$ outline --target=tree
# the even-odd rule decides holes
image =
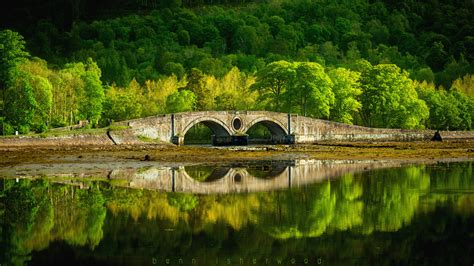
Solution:
[[[33,122],[34,117],[37,104],[35,97],[33,88],[31,84],[31,75],[18,69],[18,67],[14,67],[14,69],[10,71],[11,78],[7,85],[8,87],[4,94],[5,100],[5,105],[4,109],[5,121],[21,133],[28,133]],[[14,132],[3,132],[5,133],[12,133]]]
[[[53,88],[49,79],[52,75],[53,71],[48,68],[46,62],[38,58],[33,58],[30,60],[26,60],[18,66],[24,73],[29,73],[31,77],[30,82],[34,92],[34,96],[37,104],[35,110],[35,114],[31,125],[34,131],[38,132],[42,132],[46,130],[50,124],[53,100]]]
[[[32,124],[35,131],[38,132],[42,132],[46,131],[50,122],[52,103],[52,85],[49,80],[41,76],[33,75],[31,80],[31,84],[33,88],[34,95],[36,103],[35,114],[34,119]]]
[[[188,77],[188,83],[185,89],[193,92],[196,97],[196,106],[197,110],[212,110],[214,106],[214,100],[215,96],[213,91],[207,86],[206,81],[207,76],[200,70],[194,67]]]
[[[295,74],[293,80],[288,80],[290,85],[284,95],[287,108],[290,112],[297,112],[303,115],[313,116],[319,118],[329,118],[331,106],[334,104],[334,94],[332,90],[333,83],[322,66],[317,63],[305,62],[293,63],[291,67]],[[296,106],[296,110],[292,109]]]
[[[197,98],[193,92],[189,90],[184,89],[179,91],[178,91],[168,96],[168,97],[166,101],[166,108],[167,112],[172,113],[183,112],[195,110],[197,101]]]
[[[350,124],[352,124],[354,118],[354,114],[358,112],[362,106],[359,100],[359,96],[362,92],[359,81],[360,77],[360,73],[352,71],[342,68],[332,69],[328,74],[333,82],[333,90],[335,97],[335,104],[331,107],[330,114],[330,119],[334,121]]]
[[[278,61],[269,64],[261,70],[256,73],[256,82],[250,87],[252,91],[257,91],[259,94],[257,101],[270,110],[278,111],[282,111],[283,103],[283,96],[294,79],[296,72],[290,62],[284,61]]]
[[[103,107],[102,105],[104,101],[105,97],[103,88],[100,79],[101,73],[96,63],[89,58],[86,64],[86,71],[80,76],[84,83],[84,90],[79,106],[79,113],[82,118],[90,120],[90,123],[95,126],[98,122],[101,117]]]
[[[408,77],[408,73],[395,65],[391,64],[380,64],[373,67],[369,66],[362,72],[361,79],[362,91],[361,98],[362,106],[361,115],[365,125],[373,127],[406,128],[419,128],[423,126],[423,122],[429,117],[429,110],[425,102],[419,99],[412,82]]]
[[[25,51],[25,42],[22,36],[16,32],[7,29],[7,30],[0,31],[0,90],[6,89],[6,85],[10,77],[9,73],[18,63],[22,61],[29,56],[29,53]]]
[[[16,32],[7,29],[0,31],[0,118],[6,120],[8,119],[4,118],[7,106],[5,106],[9,104],[5,98],[7,97],[6,93],[9,82],[18,84],[16,81],[11,81],[11,79],[18,77],[17,73],[16,66],[26,58],[30,55],[25,50],[25,42],[22,36]],[[10,94],[13,93],[10,88]],[[10,107],[7,108],[12,108],[10,102]],[[14,110],[9,110],[10,113]],[[2,129],[3,132],[3,126]]]
[[[257,32],[255,28],[250,26],[242,26],[237,29],[234,35],[232,45],[234,49],[238,52],[249,54],[254,54],[258,53],[259,49],[259,43],[260,41]]]
[[[104,111],[104,115],[106,119],[112,119],[116,121],[122,120],[126,120],[140,117],[142,113],[142,106],[140,100],[141,92],[137,90],[137,86],[130,86],[127,88],[119,88],[113,85],[106,91],[104,105],[103,107]],[[132,80],[132,82],[137,81]]]

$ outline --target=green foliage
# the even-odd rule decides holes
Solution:
[[[334,85],[333,90],[335,97],[335,102],[330,111],[330,119],[334,121],[350,124],[352,124],[354,119],[354,115],[360,110],[361,104],[357,97],[362,93],[359,82],[360,77],[360,73],[351,71],[343,68],[339,68],[332,70],[328,73]]]
[[[37,105],[34,95],[34,91],[31,85],[31,75],[15,68],[12,80],[9,82],[9,86],[5,93],[5,108],[4,112],[5,116],[5,121],[10,124],[21,133],[24,134],[28,133],[34,118]]]
[[[443,87],[436,89],[434,84],[423,82],[421,83],[415,83],[416,89],[421,98],[426,102],[429,108],[429,118],[426,122],[426,126],[433,129],[450,130],[468,130],[472,128],[474,113],[473,114],[474,106],[473,99],[468,97],[454,88],[447,92]]]
[[[287,105],[298,107],[297,112],[306,116],[311,116],[319,118],[329,118],[330,109],[334,104],[334,94],[332,90],[333,84],[329,76],[325,73],[325,69],[320,65],[316,63],[294,63],[294,67],[295,75],[294,80],[290,80],[291,84],[286,93],[285,93]],[[294,111],[289,107],[290,112]]]
[[[256,74],[256,82],[251,87],[252,91],[257,91],[259,95],[258,101],[263,103],[263,104],[267,109],[277,111],[282,111],[283,103],[284,101],[283,96],[293,80],[295,75],[295,71],[292,65],[292,63],[284,61],[277,61],[269,64]]]
[[[141,90],[136,81],[131,81],[129,88],[118,88],[113,86],[107,90],[104,105],[104,118],[109,119],[116,120],[114,121],[126,120],[140,117],[142,113],[142,106],[140,97],[141,95]]]
[[[166,101],[166,108],[167,112],[172,113],[191,111],[195,109],[196,103],[196,98],[195,94],[191,91],[187,90],[181,90],[179,91],[174,93],[169,96],[168,97]]]
[[[101,72],[96,63],[89,58],[86,65],[86,71],[81,76],[84,83],[84,90],[81,96],[82,96],[79,102],[79,117],[89,120],[91,125],[97,125],[102,113],[104,99],[105,97],[103,88],[100,80]]]
[[[25,51],[25,42],[23,36],[11,30],[8,29],[0,31],[0,90],[6,89],[7,83],[10,79],[10,71],[16,67],[18,63],[22,62],[23,60],[29,56],[29,53]]]
[[[170,193],[168,194],[167,195],[168,203],[172,206],[176,208],[180,211],[184,212],[193,210],[198,205],[199,201],[198,197],[192,194],[176,193]]]
[[[419,99],[413,85],[413,83],[408,77],[408,73],[402,70],[395,65],[387,64],[381,64],[374,66],[368,66],[361,74],[361,82],[362,92],[361,97],[362,106],[361,115],[366,125],[377,127],[412,128],[421,128],[429,115],[429,110],[425,102]]]

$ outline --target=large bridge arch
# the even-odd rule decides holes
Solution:
[[[176,132],[178,136],[178,144],[184,144],[184,138],[190,129],[197,124],[201,123],[208,127],[211,131],[214,136],[213,137],[221,137],[227,138],[232,135],[232,131],[227,124],[223,121],[214,117],[210,116],[201,116],[183,125],[183,128],[180,132]]]
[[[186,125],[180,134],[184,136],[193,126],[199,123],[203,123],[205,125],[210,128],[213,133],[220,136],[229,136],[232,134],[230,128],[222,121],[218,119],[211,117],[201,117],[197,119],[192,121]]]
[[[288,140],[289,131],[287,127],[277,120],[271,119],[267,117],[260,117],[255,119],[254,119],[246,124],[245,130],[245,134],[246,133],[253,127],[259,124],[263,125],[264,126],[270,131],[271,135],[271,142],[274,143],[286,143]]]

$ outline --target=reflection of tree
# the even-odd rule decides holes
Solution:
[[[193,210],[196,206],[198,203],[198,197],[192,194],[176,193],[169,193],[167,196],[168,202],[171,206],[175,207],[181,211],[186,211]]]
[[[377,175],[372,176],[367,179],[368,182],[367,187],[368,191],[364,195],[364,201],[366,205],[364,212],[365,219],[363,231],[370,233],[374,230],[381,231],[397,231],[405,224],[409,223],[413,217],[418,206],[420,195],[424,193],[430,186],[430,176],[426,174],[423,167],[417,167],[416,166],[400,169],[392,169],[379,171]]]
[[[46,182],[39,182],[34,187],[30,181],[25,181],[14,183],[13,180],[4,181],[7,188],[5,195],[5,218],[3,226],[3,234],[7,249],[5,253],[6,259],[14,264],[23,264],[30,259],[29,255],[32,250],[38,250],[47,247],[49,242],[49,233],[52,227],[52,216],[53,210],[47,196],[47,188],[48,186]]]
[[[277,226],[269,226],[269,231],[271,235],[278,238],[285,239],[289,238],[316,237],[321,235],[327,231],[340,230],[346,230],[362,223],[362,216],[363,204],[360,198],[362,194],[362,185],[356,181],[352,175],[347,175],[335,182],[326,182],[315,186],[305,193],[294,195],[288,192],[282,200],[282,209],[292,211],[285,211],[278,217],[273,217],[278,220]]]
[[[66,186],[52,186],[48,181],[36,181],[22,180],[18,182],[11,180],[4,180],[5,212],[2,216],[2,242],[5,242],[5,261],[14,264],[23,264],[30,259],[30,255],[33,250],[41,250],[49,246],[50,242],[56,240],[64,240],[69,243],[79,245],[88,245],[93,248],[99,243],[102,237],[102,227],[105,217],[104,199],[97,186],[87,190],[81,190]]]
[[[53,195],[53,199],[55,206],[55,225],[53,231],[54,235],[70,244],[82,246],[86,244],[92,248],[98,245],[102,237],[102,226],[105,220],[106,210],[104,206],[105,200],[100,190],[95,184],[89,190],[76,189],[72,187],[60,187]]]

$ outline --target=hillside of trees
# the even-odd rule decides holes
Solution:
[[[74,124],[79,120],[88,119],[93,126],[105,125],[111,120],[121,120],[169,112],[204,110],[261,109],[297,113],[318,118],[375,127],[420,128],[471,130],[474,116],[474,25],[472,1],[392,1],[341,1],[277,0],[245,1],[177,0],[171,1],[141,0],[102,1],[96,5],[89,0],[64,2],[50,1],[43,4],[33,0],[23,0],[16,3],[11,11],[2,10],[0,48],[0,115],[2,134],[11,134],[16,130],[25,133],[31,131],[42,132],[49,128]],[[30,15],[24,20],[17,16],[26,13]]]

